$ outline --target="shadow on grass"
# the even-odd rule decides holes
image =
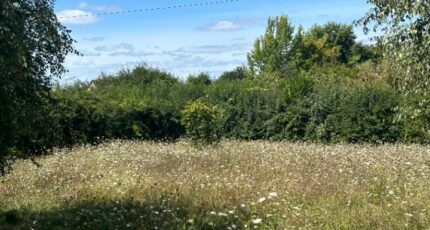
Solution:
[[[240,222],[241,217],[248,216],[244,211],[238,212],[233,215],[214,213],[211,214],[205,207],[195,207],[185,208],[156,204],[135,202],[131,201],[90,201],[65,204],[58,208],[47,211],[39,212],[24,210],[18,210],[0,211],[0,229],[10,230],[11,229],[59,229],[120,229],[243,229],[243,223]]]

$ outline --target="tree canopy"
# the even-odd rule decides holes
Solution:
[[[358,23],[364,25],[364,30],[367,34],[370,30],[376,31],[380,30],[385,33],[381,36],[386,48],[386,57],[396,64],[397,70],[401,78],[398,87],[404,93],[425,93],[428,89],[430,85],[430,5],[428,1],[418,0],[399,0],[395,1],[377,0],[368,0],[368,2],[374,5]]]
[[[296,31],[286,15],[281,17],[269,18],[265,34],[256,40],[252,51],[248,55],[248,64],[253,73],[257,74],[266,73],[280,72],[284,75],[288,75],[291,70],[307,70],[313,66],[334,65],[353,65],[377,57],[373,54],[372,46],[366,46],[356,41],[356,36],[354,33],[352,25],[330,22],[324,25],[315,25],[306,31],[300,25]]]
[[[268,21],[265,34],[260,38],[257,39],[254,44],[254,49],[248,55],[248,63],[253,73],[272,72],[286,67],[291,57],[291,50],[293,39],[294,28],[290,22],[287,16],[279,16],[281,17],[269,18]]]
[[[66,71],[63,65],[64,59],[68,53],[76,53],[72,46],[73,40],[70,35],[70,31],[60,24],[53,10],[54,4],[53,0],[5,0],[0,2],[0,125],[0,173],[3,171],[6,158],[12,154],[22,153],[26,150],[36,151],[38,133],[33,132],[31,127],[40,122],[36,119],[41,111],[39,106],[48,98],[52,84],[52,78],[61,75]]]

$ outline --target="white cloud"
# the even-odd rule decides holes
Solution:
[[[208,26],[201,27],[200,30],[207,31],[236,31],[242,29],[242,28],[239,24],[229,21],[221,21],[216,23],[207,25]]]
[[[123,9],[119,7],[110,5],[91,5],[85,2],[80,2],[79,4],[79,8],[82,9],[92,10],[102,12],[113,12],[122,11]]]
[[[63,10],[56,13],[57,15],[58,20],[63,24],[93,24],[97,22],[98,21],[98,17],[92,13],[81,10],[75,9],[71,9],[69,10]]]
[[[94,49],[99,52],[109,52],[124,51],[135,51],[136,49],[136,47],[132,44],[126,42],[122,42],[122,43],[111,45],[106,45],[96,46]]]
[[[246,43],[233,43],[235,44],[215,45],[190,46],[182,47],[172,51],[166,51],[164,52],[171,55],[192,54],[218,54],[235,52],[242,51],[242,52],[248,50],[252,47],[252,44]]]

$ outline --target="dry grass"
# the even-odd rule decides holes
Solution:
[[[118,141],[95,147],[82,147],[71,150],[56,151],[55,155],[39,159],[42,166],[38,167],[27,160],[15,163],[13,173],[4,177],[0,187],[0,223],[6,229],[227,229],[430,229],[430,148],[422,146],[388,145],[381,146],[359,145],[340,145],[326,146],[313,144],[254,142],[224,142],[216,148],[197,150],[184,143],[168,144]]]

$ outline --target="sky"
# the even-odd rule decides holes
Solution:
[[[72,31],[72,37],[76,40],[75,47],[83,56],[69,55],[66,60],[65,65],[69,72],[63,76],[61,82],[70,83],[77,80],[84,81],[90,81],[98,77],[101,73],[112,74],[120,70],[143,64],[169,72],[182,79],[190,75],[205,72],[214,77],[218,76],[223,72],[245,64],[247,53],[251,51],[254,40],[264,33],[268,17],[283,15],[288,15],[293,25],[308,28],[315,24],[323,24],[330,21],[345,23],[350,23],[363,16],[369,8],[365,0],[235,0],[221,3],[200,6],[175,8],[123,14],[91,15],[84,17],[72,17],[77,15],[100,14],[114,12],[174,6],[209,2],[217,0],[87,0],[80,1],[57,0],[55,7],[56,14],[62,24]],[[359,41],[367,41],[360,28],[355,28]]]

